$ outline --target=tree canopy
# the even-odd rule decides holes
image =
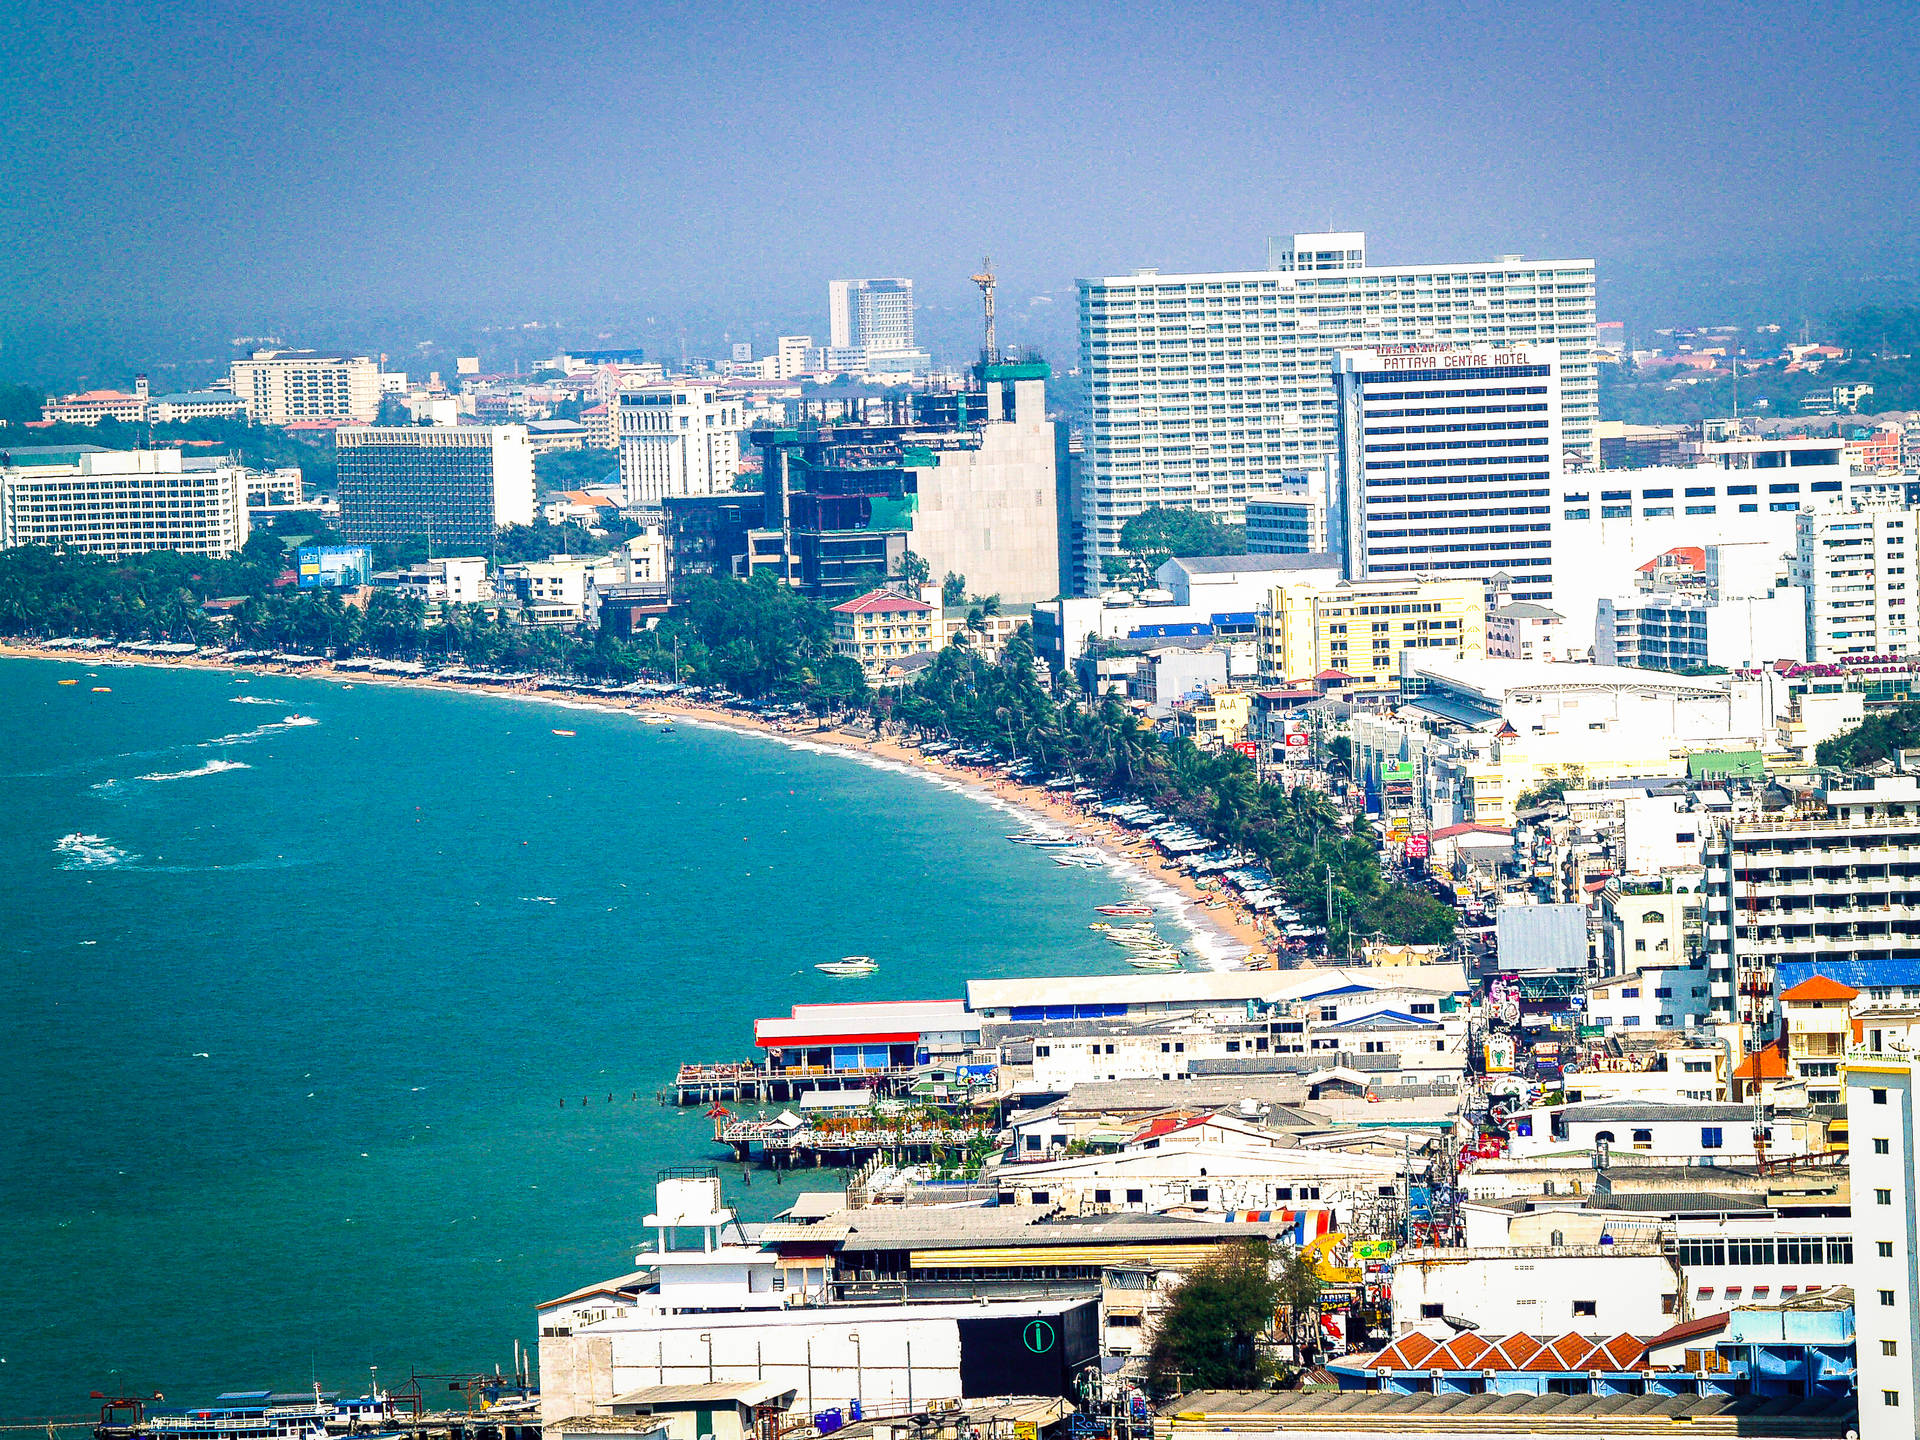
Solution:
[[[1226,524],[1198,511],[1153,506],[1128,520],[1121,529],[1121,544],[1149,574],[1168,558],[1247,553],[1245,527]]]
[[[1853,769],[1896,759],[1899,751],[1920,746],[1920,703],[1908,703],[1868,716],[1860,725],[1820,742],[1816,749],[1816,760],[1819,765]]]
[[[1274,1377],[1276,1367],[1261,1343],[1270,1336],[1283,1298],[1274,1270],[1275,1257],[1269,1242],[1253,1241],[1223,1247],[1189,1274],[1162,1315],[1148,1359],[1149,1385],[1161,1397],[1203,1390],[1242,1390],[1262,1388]]]

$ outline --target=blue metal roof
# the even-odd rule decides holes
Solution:
[[[1775,964],[1775,994],[1781,993],[1816,975],[1824,976],[1863,991],[1876,987],[1920,986],[1920,959],[1874,959],[1850,960],[1822,958],[1815,960],[1780,960]]]

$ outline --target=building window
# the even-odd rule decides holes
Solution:
[[[1890,1339],[1882,1339],[1881,1344],[1881,1352],[1883,1356],[1894,1357],[1898,1355],[1897,1341]]]
[[[1899,1407],[1899,1392],[1895,1390],[1882,1390],[1883,1405],[1889,1407]]]
[[[1209,1191],[1207,1187],[1192,1187],[1189,1193],[1190,1202],[1202,1203],[1207,1201],[1209,1197]]]
[[[1595,1317],[1597,1313],[1597,1302],[1590,1300],[1573,1300],[1572,1305],[1572,1313],[1574,1317]]]
[[[1889,1155],[1889,1139],[1882,1137],[1873,1139],[1873,1153],[1879,1155]]]
[[[1878,1292],[1880,1304],[1884,1307],[1891,1307],[1895,1305],[1895,1291],[1891,1289],[1880,1289]]]
[[[1701,1144],[1703,1149],[1712,1150],[1723,1148],[1723,1127],[1702,1127],[1701,1134]]]
[[[1891,1206],[1891,1188],[1875,1188],[1875,1204],[1883,1206]]]
[[[1126,1196],[1127,1203],[1134,1204],[1143,1203],[1144,1197],[1144,1193],[1142,1189],[1127,1189]]]
[[[1883,1105],[1887,1104],[1887,1090],[1883,1088],[1874,1088],[1871,1092],[1872,1103],[1876,1105]]]
[[[1046,1191],[1033,1191],[1031,1194],[1031,1200],[1034,1205],[1045,1205],[1050,1203],[1050,1193]]]
[[[1443,1305],[1439,1303],[1423,1302],[1421,1306],[1421,1319],[1427,1319],[1443,1318]]]
[[[1893,1244],[1889,1241],[1876,1241],[1877,1255],[1881,1258],[1893,1258]]]
[[[1104,1204],[1111,1203],[1111,1191],[1107,1189],[1096,1189],[1094,1192],[1094,1202],[1097,1204]]]

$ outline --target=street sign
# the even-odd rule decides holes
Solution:
[[[1249,758],[1256,758],[1258,749],[1256,741],[1240,741],[1231,743],[1232,749]]]

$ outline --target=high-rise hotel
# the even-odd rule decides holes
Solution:
[[[1339,352],[1335,359],[1336,416],[1340,447],[1336,493],[1329,508],[1330,541],[1352,581],[1419,577],[1487,582],[1503,574],[1516,600],[1553,600],[1553,530],[1560,488],[1563,415],[1554,346],[1459,346],[1428,343]]]
[[[1087,384],[1090,421],[1078,521],[1078,585],[1098,589],[1101,558],[1118,554],[1120,530],[1128,518],[1153,505],[1195,509],[1238,524],[1247,500],[1284,489],[1287,477],[1319,466],[1339,451],[1334,372],[1337,352],[1418,343],[1475,348],[1556,346],[1560,439],[1571,468],[1597,467],[1594,269],[1592,260],[1524,261],[1517,257],[1446,265],[1368,266],[1363,233],[1301,234],[1271,242],[1266,270],[1165,276],[1151,271],[1079,281],[1081,370]]]

